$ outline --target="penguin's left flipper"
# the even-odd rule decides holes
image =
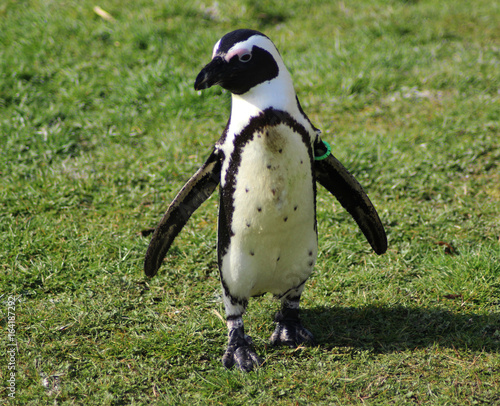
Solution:
[[[320,160],[315,160],[314,165],[316,180],[331,193],[332,193],[346,210],[351,214],[375,252],[380,255],[386,252],[387,248],[387,239],[384,227],[380,220],[378,213],[360,184],[350,172],[331,154]],[[324,155],[325,151],[323,141],[319,141],[314,144],[315,152],[315,156],[319,156]]]
[[[145,257],[144,269],[147,276],[151,277],[156,274],[174,239],[185,225],[192,214],[214,191],[220,182],[221,166],[221,160],[215,149],[203,165],[189,180],[173,200],[154,232]]]

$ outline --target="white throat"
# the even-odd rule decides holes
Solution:
[[[294,116],[298,111],[295,92],[290,74],[282,62],[279,60],[279,75],[270,81],[265,82],[258,85],[251,89],[247,93],[240,95],[232,94],[231,121],[232,130],[237,133],[247,124],[251,118],[258,115],[267,108],[273,108],[279,110],[286,111]]]

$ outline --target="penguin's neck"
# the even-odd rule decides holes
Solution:
[[[270,81],[263,82],[241,95],[232,94],[231,123],[230,122],[232,133],[239,133],[249,122],[254,117],[259,115],[263,111],[269,108],[285,111],[293,115],[299,112],[296,100],[296,95],[289,72],[284,67],[280,71],[279,76]]]

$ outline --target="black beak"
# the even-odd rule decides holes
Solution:
[[[216,57],[201,70],[197,77],[195,81],[194,88],[196,90],[201,90],[209,88],[215,85],[221,84],[223,79],[225,69],[224,68],[226,63],[220,56]]]

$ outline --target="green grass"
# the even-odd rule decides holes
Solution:
[[[0,281],[1,322],[0,396],[7,400],[7,298],[16,296],[16,396],[12,403],[111,405],[140,404],[243,404],[282,405],[339,404],[395,405],[409,404],[446,405],[500,404],[500,8],[494,1],[365,0],[357,2],[301,1],[135,1],[104,0],[98,4],[115,18],[108,22],[93,12],[93,1],[5,1],[0,4]],[[267,346],[277,303],[268,297],[251,300],[246,325],[265,366],[249,374],[225,370],[220,362],[226,339],[215,254],[217,195],[198,210],[174,244],[158,276],[148,281],[143,275],[142,263],[149,240],[139,232],[156,224],[176,192],[204,160],[226,123],[231,98],[218,88],[201,93],[192,90],[195,75],[210,58],[212,46],[225,32],[242,27],[259,29],[275,40],[294,78],[303,107],[333,147],[334,154],[356,175],[377,207],[389,235],[389,251],[377,258],[342,207],[321,188],[318,192],[319,259],[303,296],[303,320],[319,341],[317,347],[292,350]]]

